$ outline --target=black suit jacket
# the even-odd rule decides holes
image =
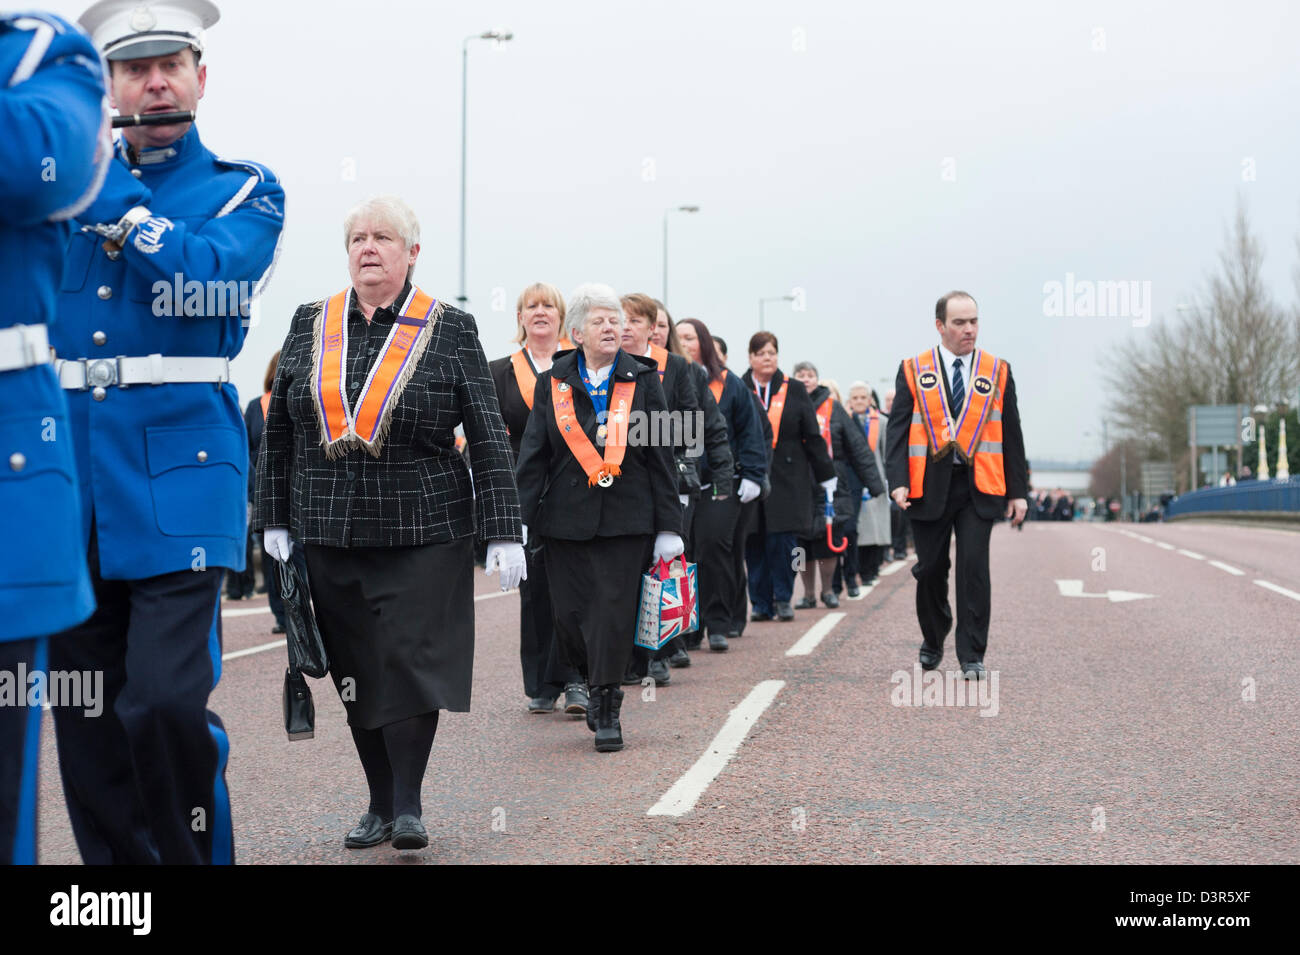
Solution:
[[[321,545],[367,547],[410,546],[444,542],[476,533],[485,541],[522,539],[517,497],[507,437],[473,316],[446,305],[433,328],[427,347],[393,409],[389,431],[377,458],[359,447],[335,459],[326,458],[312,392],[313,325],[323,303],[299,306],[282,348],[267,415],[258,464],[254,527],[288,527],[297,542]],[[455,426],[463,423],[473,472],[455,448]]]
[[[1003,399],[1003,464],[1007,493],[1004,497],[986,494],[975,488],[973,466],[961,470],[969,485],[972,500],[978,515],[987,520],[996,520],[1005,516],[1007,498],[1025,498],[1027,494],[1027,469],[1013,376],[1008,363],[1007,376]],[[909,487],[908,460],[908,440],[915,403],[901,361],[896,380],[895,394],[886,431],[886,467],[890,489]],[[927,460],[921,498],[912,500],[906,514],[913,520],[935,520],[941,516],[946,505],[954,470],[953,450],[938,459],[931,457]],[[940,362],[940,374],[944,389],[950,400],[951,394],[945,364]]]
[[[733,477],[735,466],[728,430],[728,424],[710,390],[707,371],[701,365],[687,362],[698,403],[703,415],[703,433],[697,427],[693,435],[696,440],[694,446],[689,447],[687,456],[692,458],[699,473],[701,486],[712,485],[708,493],[716,497],[727,497],[733,492]]]
[[[818,428],[813,404],[801,382],[792,379],[782,412],[777,443],[772,453],[770,471],[771,492],[762,502],[766,533],[793,533],[800,537],[810,537],[816,532],[809,508],[816,483],[837,476],[828,451]],[[771,393],[774,397],[785,379],[779,369],[772,378]],[[752,371],[744,374],[745,385],[753,391]]]
[[[569,384],[577,420],[598,452],[604,454],[596,436],[597,423],[593,405],[577,370],[577,351],[565,351],[556,358],[552,368],[539,376],[516,470],[523,520],[532,534],[563,540],[589,540],[593,538],[682,531],[682,509],[677,494],[671,447],[660,444],[627,447],[619,475],[610,487],[589,486],[588,477],[570,450],[556,424],[551,398],[552,376]],[[632,414],[651,415],[667,410],[655,363],[651,359],[634,357],[620,350],[610,375],[612,382],[636,380]]]
[[[511,354],[489,362],[489,372],[494,384],[502,417],[506,426],[514,462],[518,459],[523,435],[530,412],[529,408],[520,392],[514,371]],[[531,357],[528,364],[532,367]]]
[[[875,459],[862,429],[838,402],[832,401],[830,427],[832,443],[832,458],[838,481],[833,500],[836,525],[843,525],[852,520],[860,501],[862,487],[866,487],[874,497],[884,493],[884,480],[876,468]],[[824,519],[825,494],[819,486],[813,486],[814,524],[817,518]],[[809,396],[815,410],[829,395],[829,389],[822,384]]]

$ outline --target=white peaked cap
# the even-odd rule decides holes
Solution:
[[[126,60],[168,55],[188,46],[200,53],[203,49],[203,31],[217,22],[221,11],[209,0],[100,0],[81,15],[78,22],[91,36],[94,43],[108,60]]]

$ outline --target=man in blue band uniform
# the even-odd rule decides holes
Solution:
[[[37,760],[42,699],[28,696],[33,673],[47,670],[48,635],[84,621],[95,607],[81,539],[74,462],[65,401],[51,364],[47,326],[53,320],[65,246],[72,227],[69,220],[94,198],[110,156],[101,62],[87,35],[59,18],[42,14],[0,15],[0,225],[0,294],[6,305],[0,316],[0,509],[5,521],[4,545],[0,550],[0,864],[36,863]],[[72,705],[83,701],[55,699],[53,703]]]
[[[205,708],[221,669],[220,594],[223,569],[241,570],[245,561],[247,438],[229,368],[246,335],[247,306],[269,277],[283,227],[284,193],[271,171],[255,163],[220,160],[203,145],[192,123],[127,127],[98,200],[77,219],[82,228],[68,243],[56,343],[59,377],[68,397],[83,499],[84,536],[99,609],[88,622],[63,635],[52,657],[57,667],[104,671],[104,713],[95,720],[67,707],[56,711],[56,729],[65,793],[78,846],[86,863],[230,863],[234,854],[224,773],[229,743],[219,718]],[[205,86],[201,32],[220,16],[208,0],[101,0],[80,18],[109,62],[112,105],[125,115],[194,110]]]

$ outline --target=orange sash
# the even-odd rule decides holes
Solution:
[[[828,395],[825,401],[818,407],[816,414],[819,430],[827,446],[828,454],[833,458],[833,447],[830,427],[833,397]]]
[[[868,421],[866,431],[866,437],[870,448],[873,453],[876,451],[879,437],[879,411],[873,407],[868,413]]]
[[[513,355],[511,359],[516,382],[523,400],[530,411],[533,407],[535,387],[537,378],[528,356],[525,353],[526,345]],[[567,338],[561,337],[558,342],[557,351],[574,348],[572,344]]]
[[[551,378],[551,399],[557,427],[566,444],[588,477],[588,486],[609,487],[613,482],[613,478],[621,474],[621,463],[625,455],[630,411],[635,389],[635,380],[614,383],[610,397],[610,408],[603,461],[578,421],[572,398],[573,389],[568,383]]]
[[[260,405],[264,420],[266,419],[271,398],[271,392],[267,391],[260,399]]]
[[[709,387],[714,397],[715,401],[720,403],[722,394],[724,389],[724,385],[727,374],[727,370],[723,369],[719,378],[710,382]]]
[[[650,355],[655,361],[657,365],[660,379],[662,381],[667,366],[668,354],[667,350],[651,343],[650,348]]]
[[[353,409],[346,395],[347,376],[345,367],[348,341],[347,318],[353,295],[351,288],[330,297],[317,317],[314,339],[314,373],[313,392],[327,458],[336,458],[358,444],[378,458],[387,431],[393,408],[414,372],[441,311],[440,303],[413,285],[410,294],[396,317],[379,357],[372,365]]]
[[[774,396],[772,396],[767,411],[773,434],[772,445],[775,449],[779,436],[781,415],[786,398],[789,384],[788,377]],[[755,389],[757,394],[758,389],[756,384]]]

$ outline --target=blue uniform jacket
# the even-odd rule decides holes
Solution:
[[[64,250],[71,228],[66,220],[92,199],[109,160],[106,148],[96,162],[96,143],[107,143],[101,58],[83,32],[57,17],[40,14],[13,14],[0,17],[0,228],[0,326],[49,324],[53,319]],[[3,544],[0,548],[0,642],[57,633],[84,620],[95,609],[81,538],[72,443],[65,400],[49,364],[0,373],[0,511],[4,516]]]
[[[79,231],[68,242],[54,345],[60,358],[71,359],[149,356],[234,358],[242,346],[248,325],[239,305],[259,293],[274,264],[283,227],[284,193],[272,172],[257,163],[222,160],[204,147],[194,126],[170,147],[134,156],[120,140],[102,192],[78,223],[114,223],[133,206],[146,206],[152,215],[132,232],[121,251],[106,251],[101,236]],[[106,579],[137,579],[187,569],[244,568],[248,466],[247,437],[234,385],[182,383],[108,388],[101,402],[89,391],[67,391],[82,491],[84,535],[88,542],[92,519],[97,530],[101,574]]]

